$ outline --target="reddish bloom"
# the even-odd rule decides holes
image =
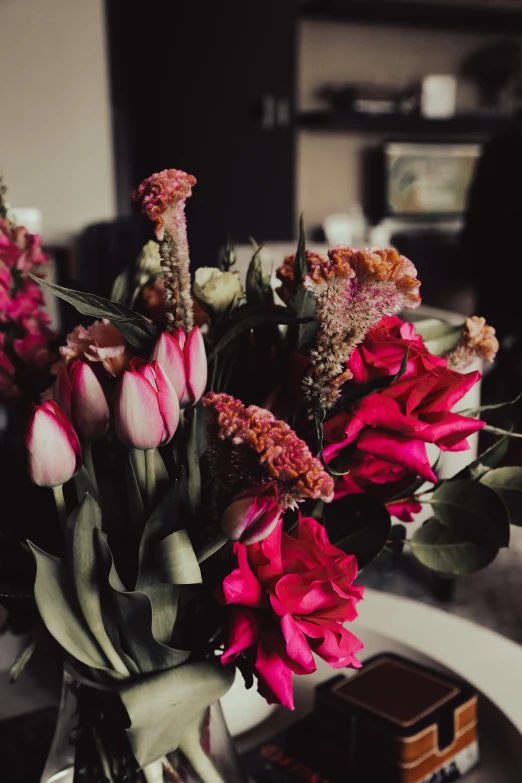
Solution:
[[[204,343],[200,329],[196,326],[191,331],[188,338],[183,330],[176,330],[171,333],[162,332],[156,343],[152,353],[151,358],[159,362],[176,391],[180,403],[183,407],[196,404],[204,393],[207,381],[207,361]]]
[[[312,518],[301,518],[297,529],[291,536],[283,532],[281,520],[265,541],[247,546],[237,543],[234,548],[239,566],[227,577],[217,592],[218,601],[232,606],[227,644],[221,660],[225,665],[242,653],[251,661],[258,679],[259,692],[271,703],[279,703],[293,709],[292,674],[308,674],[316,670],[313,652],[335,668],[360,667],[356,654],[364,645],[342,625],[357,618],[356,603],[363,597],[363,587],[352,584],[357,575],[356,558],[343,552],[329,543],[324,528]]]
[[[71,420],[84,439],[88,441],[96,440],[107,431],[109,424],[109,407],[102,387],[92,368],[85,362],[76,360],[68,367],[60,366],[57,375],[53,394],[54,398]]]
[[[33,408],[26,434],[25,439],[29,457],[29,473],[32,481],[40,486],[52,487],[64,484],[78,472],[82,463],[82,454],[77,435],[65,414],[54,401],[48,400]]]
[[[430,354],[411,324],[404,324],[398,317],[384,319],[379,326],[370,332],[362,345],[355,350],[348,365],[356,382],[365,382],[377,378],[396,374],[406,350],[410,349],[406,372],[387,389],[369,395],[358,401],[351,410],[342,412],[331,418],[325,425],[325,457],[330,461],[349,446],[364,454],[403,469],[403,476],[412,472],[431,481],[437,481],[426,454],[426,443],[434,443],[443,450],[458,451],[468,448],[467,437],[483,427],[483,422],[453,413],[451,409],[481,377],[479,372],[463,374],[448,369],[447,360]],[[351,481],[358,481],[356,460],[350,475]],[[351,468],[348,458],[344,470]]]
[[[278,491],[278,502],[284,508],[291,507],[304,498],[322,499],[328,502],[333,498],[333,481],[318,459],[313,456],[304,441],[300,440],[288,424],[277,419],[268,411],[253,405],[248,407],[229,395],[208,392],[203,399],[203,403],[208,409],[208,452],[214,473],[220,487],[230,497],[244,490],[272,481]]]
[[[227,537],[233,540],[239,540],[245,544],[252,544],[263,540],[273,531],[282,514],[282,510],[278,503],[277,491],[273,483],[268,483],[245,491],[236,496],[225,510],[221,519],[221,526]]]
[[[154,223],[156,238],[162,241],[165,229],[165,224],[169,225],[177,205],[183,203],[192,193],[192,188],[196,183],[196,178],[180,170],[172,169],[166,169],[149,177],[143,181],[137,189],[132,192],[131,199],[137,211],[139,211]]]

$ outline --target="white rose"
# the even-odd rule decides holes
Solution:
[[[202,267],[197,269],[195,273],[194,292],[195,297],[204,308],[209,309],[216,314],[221,316],[237,307],[244,295],[243,289],[238,272],[224,272],[216,267]]]

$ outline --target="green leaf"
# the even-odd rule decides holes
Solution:
[[[197,558],[186,530],[179,530],[172,533],[160,542],[158,553],[158,560],[162,581],[176,585],[199,584],[203,582]]]
[[[450,480],[472,479],[477,480],[500,462],[506,454],[509,443],[507,436],[503,436],[495,443],[487,449],[472,462],[456,474]]]
[[[132,455],[134,450],[129,450],[125,464],[125,476],[128,499],[128,506],[129,514],[133,529],[137,537],[140,538],[142,533],[145,517],[145,510],[143,500],[135,470]]]
[[[124,305],[95,295],[73,290],[47,282],[29,273],[30,277],[41,286],[72,305],[82,314],[101,319],[106,318],[117,327],[130,344],[139,348],[148,349],[156,334],[156,329],[144,318]]]
[[[261,304],[273,304],[273,293],[270,282],[271,275],[266,269],[261,259],[261,255],[262,247],[258,246],[252,258],[247,271],[245,285],[247,303],[252,305]]]
[[[152,624],[153,636],[162,643],[168,643],[171,638],[177,612],[178,594],[178,586],[161,582],[158,578],[158,567],[157,556],[161,541],[177,529],[184,527],[179,520],[179,486],[177,481],[169,490],[152,513],[144,529],[140,544],[139,557],[139,572],[135,589],[149,597],[153,609]]]
[[[502,499],[507,507],[511,524],[519,526],[522,526],[522,467],[512,466],[514,467],[501,467],[490,471],[481,477],[480,481],[498,494]]]
[[[319,327],[319,323],[316,317],[316,308],[314,296],[311,292],[304,288],[303,281],[308,272],[308,267],[306,253],[306,246],[303,214],[301,214],[299,224],[299,235],[294,268],[294,276],[296,291],[290,301],[292,307],[299,321],[295,337],[295,350],[299,352],[304,353],[314,338]]]
[[[67,527],[69,531],[71,550],[71,566],[78,602],[87,625],[114,670],[124,677],[129,676],[129,672],[113,645],[107,633],[104,622],[100,592],[100,574],[95,547],[95,531],[101,531],[102,516],[100,508],[90,495],[86,494],[81,503],[67,518]]]
[[[209,363],[226,348],[229,348],[234,341],[244,333],[260,326],[279,324],[289,324],[306,323],[315,319],[311,318],[298,319],[295,314],[286,308],[275,305],[261,314],[248,316],[236,323],[228,330],[214,348],[208,357]]]
[[[120,696],[128,715],[128,725],[127,734],[135,757],[141,767],[151,763],[166,754],[177,749],[182,741],[185,731],[204,710],[223,696],[234,682],[235,668],[222,666],[218,660],[214,662],[204,662],[188,663],[170,670],[125,685],[119,689]]]
[[[494,404],[490,404],[468,409],[463,410],[459,410],[459,414],[464,416],[475,417],[480,413],[485,411],[501,409],[508,406],[514,405],[522,399],[522,392],[518,395],[512,400],[500,403]]]
[[[87,492],[98,504],[100,501],[98,491],[93,482],[87,470],[83,464],[80,470],[75,476],[73,480],[75,485],[76,495],[78,503],[82,501]]]
[[[59,559],[47,554],[29,541],[30,548],[36,560],[37,570],[35,585],[35,598],[41,617],[49,632],[67,653],[82,663],[93,668],[103,670],[109,674],[116,676],[112,671],[109,663],[85,622],[76,595],[74,586],[64,565]]]
[[[325,505],[324,511],[325,525],[330,542],[348,554],[353,554],[357,557],[358,565],[362,568],[373,560],[379,553],[385,545],[390,535],[391,523],[391,517],[384,505],[367,494],[353,494],[340,498],[331,504]]]
[[[496,492],[483,484],[473,480],[443,481],[435,490],[429,501],[438,520],[458,534],[462,541],[473,542],[491,548],[508,547],[510,534],[509,519],[505,504]]]
[[[414,554],[421,563],[431,569],[441,574],[456,575],[470,574],[483,568],[493,561],[498,552],[497,548],[490,544],[480,544],[474,541],[467,540],[464,536],[433,517],[414,533],[409,543]]]
[[[114,279],[110,297],[111,301],[120,303],[125,305],[129,305],[132,294],[133,279],[134,275],[131,267],[127,267]]]
[[[19,654],[9,671],[9,678],[11,683],[16,683],[31,659],[38,643],[36,639],[25,646],[21,653]]]
[[[186,661],[190,654],[188,651],[176,649],[159,641],[153,633],[153,613],[151,601],[147,595],[139,591],[127,592],[119,579],[115,569],[111,551],[103,535],[97,530],[97,542],[105,567],[105,572],[108,577],[108,596],[113,606],[118,619],[119,631],[124,642],[124,646],[140,673],[149,673],[163,670],[180,665]]]

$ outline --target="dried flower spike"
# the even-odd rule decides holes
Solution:
[[[478,358],[493,362],[499,347],[494,328],[486,324],[485,319],[477,316],[466,318],[465,326],[459,342],[455,348],[446,354],[449,368],[453,370],[462,371],[466,369]]]
[[[247,407],[229,395],[210,392],[202,399],[209,412],[208,427],[208,455],[221,492],[226,503],[234,496],[247,489],[271,482],[276,486],[279,505],[283,508],[295,507],[298,502],[307,498],[320,499],[329,502],[333,497],[333,481],[318,459],[313,457],[307,446],[286,423],[275,418],[269,411],[253,405]]]
[[[161,266],[163,271],[165,283],[165,297],[167,309],[167,330],[182,329],[187,333],[192,329],[193,321],[192,299],[190,288],[190,264],[185,213],[185,202],[192,192],[192,186],[197,183],[195,177],[179,170],[167,169],[148,178],[130,195],[135,208],[150,219],[154,225],[156,237],[160,243]]]
[[[352,375],[345,365],[356,346],[361,343],[367,333],[385,317],[403,308],[413,309],[420,304],[419,285],[414,264],[394,249],[383,250],[376,248],[360,250],[345,246],[338,246],[328,250],[328,259],[316,254],[307,256],[309,272],[303,284],[314,295],[320,325],[315,347],[310,354],[310,371],[303,381],[306,396],[309,402],[316,400],[326,409],[332,408],[339,395],[340,388]]]

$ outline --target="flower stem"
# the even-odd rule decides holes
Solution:
[[[89,442],[84,445],[83,452],[84,464],[95,489],[99,496],[99,489],[97,481],[93,458],[92,449],[92,443]]]
[[[66,525],[65,524],[67,517],[67,509],[64,497],[63,489],[63,485],[60,485],[52,487],[54,497],[59,519],[62,525]]]
[[[211,541],[201,549],[197,555],[197,559],[198,563],[201,563],[212,556],[215,553],[221,549],[229,540],[224,534],[220,534],[218,537]]]
[[[155,458],[155,449],[147,449],[145,452],[146,478],[147,500],[149,511],[152,509],[156,493],[156,481]]]

